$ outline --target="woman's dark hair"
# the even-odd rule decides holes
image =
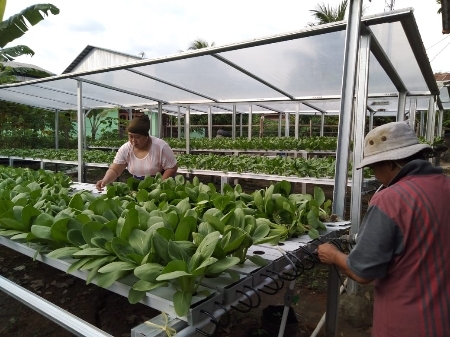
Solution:
[[[128,127],[128,132],[129,132],[146,136],[150,135],[149,134],[150,126],[150,122],[149,117],[145,114],[142,115],[134,118],[130,123]]]

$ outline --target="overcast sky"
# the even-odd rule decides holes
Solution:
[[[29,30],[24,36],[12,42],[8,46],[23,44],[33,49],[36,55],[32,57],[24,56],[17,58],[16,61],[34,64],[57,74],[61,73],[88,44],[135,55],[144,52],[146,58],[152,58],[175,54],[182,50],[186,50],[190,42],[197,38],[202,38],[217,45],[222,45],[299,30],[314,20],[309,10],[313,9],[323,1],[309,0],[230,0],[226,1],[198,0],[76,0],[47,0],[60,9],[60,14],[55,16],[51,15]],[[420,33],[434,72],[450,71],[450,34],[443,35],[441,17],[437,12],[439,8],[435,0],[396,0],[394,9],[413,7]],[[38,0],[8,0],[4,20],[33,4],[42,3]],[[364,0],[365,14],[376,14],[384,11],[386,0]],[[327,4],[334,5],[339,4],[340,0],[323,0]]]

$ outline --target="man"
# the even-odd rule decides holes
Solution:
[[[376,337],[450,337],[450,178],[443,175],[440,168],[433,167],[429,161],[425,160],[425,152],[430,151],[431,147],[425,144],[420,144],[412,128],[404,122],[394,122],[377,127],[368,133],[364,141],[364,157],[357,169],[369,166],[377,179],[382,183],[384,188],[372,197],[368,210],[362,221],[358,236],[357,244],[348,256],[338,250],[332,244],[324,244],[318,247],[318,256],[323,263],[337,265],[345,274],[359,283],[365,284],[375,280],[373,325],[372,335]]]

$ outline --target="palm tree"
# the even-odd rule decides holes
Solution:
[[[348,0],[344,0],[336,7],[332,7],[323,3],[316,6],[316,9],[310,11],[317,22],[309,23],[310,26],[320,25],[328,23],[340,21],[344,20],[346,11],[348,6]]]
[[[28,26],[27,22],[33,26],[43,20],[50,12],[54,15],[59,14],[59,9],[55,6],[51,4],[39,4],[30,6],[23,10],[19,13],[12,16],[8,19],[3,21],[3,17],[7,0],[0,0],[0,29],[0,62],[6,62],[14,60],[14,58],[23,55],[27,55],[34,56],[34,51],[26,45],[18,45],[13,47],[3,48],[9,43],[25,34],[29,27]],[[0,74],[1,82],[5,83],[4,80],[18,74],[25,75],[33,71],[31,68],[19,68],[9,69],[2,64],[1,67]],[[43,74],[39,75],[43,77],[48,76]]]
[[[188,48],[188,50],[197,50],[199,49],[211,47],[215,45],[215,42],[212,42],[210,45],[207,41],[200,38],[197,38],[197,39],[191,42]]]

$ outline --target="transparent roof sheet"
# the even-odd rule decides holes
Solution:
[[[221,53],[219,55],[245,69],[294,97],[334,95],[340,95],[341,88],[345,37],[345,30],[321,35],[306,37],[301,39],[286,41],[277,43]]]
[[[442,87],[440,90],[440,98],[442,102],[450,102],[449,91],[450,93],[450,87],[449,87],[445,86],[447,87]]]
[[[339,22],[321,26],[309,27],[303,30],[245,42],[187,52],[161,58],[145,60],[117,66],[25,82],[18,84],[0,86],[0,99],[29,105],[62,110],[75,110],[77,106],[77,79],[82,82],[82,105],[84,109],[112,107],[137,107],[154,108],[159,101],[166,112],[177,113],[180,105],[182,114],[189,103],[192,113],[205,113],[210,108],[213,113],[230,113],[236,103],[238,113],[248,113],[248,104],[252,103],[253,113],[295,112],[297,102],[300,102],[300,113],[321,113],[338,114],[340,109],[339,97],[341,92],[345,31],[345,23]],[[405,85],[410,95],[423,95],[438,94],[438,89],[411,10],[407,9],[371,16],[362,19],[386,54],[400,79]],[[371,55],[369,73],[369,96],[388,97],[389,103],[385,111],[394,111],[397,107],[396,88],[377,60]],[[368,106],[374,101],[369,99]]]
[[[369,77],[368,92],[369,94],[386,93],[396,93],[397,89],[396,88],[388,76],[372,53],[370,53],[369,65]]]
[[[400,21],[399,22],[386,23],[370,26],[371,30],[381,46],[405,84],[408,91],[416,91],[421,92],[428,91],[429,89],[422,75],[413,52],[410,44]],[[415,37],[418,39],[421,37]],[[424,57],[427,57],[425,53]]]
[[[141,72],[163,79],[179,86],[185,87],[217,100],[226,101],[226,100],[263,99],[267,98],[274,99],[287,99],[287,97],[261,83],[217,59],[208,55],[165,63],[161,63],[142,67],[138,67]],[[180,99],[171,99],[171,101],[183,101]],[[205,101],[205,98],[200,101]]]
[[[167,102],[176,97],[183,101],[192,101],[205,100],[205,98],[199,96],[163,83],[128,70],[124,69],[111,72],[100,73],[84,76],[82,77],[85,79],[124,90],[136,93],[157,100],[164,102]],[[133,68],[131,69],[143,73],[146,67]]]
[[[398,108],[398,97],[381,97],[379,98],[368,98],[368,107],[376,112],[383,112],[385,111],[396,112]],[[429,97],[407,97],[405,105],[405,111],[409,111],[411,104],[416,104],[416,111],[424,110],[428,110],[429,104]]]
[[[0,89],[0,99],[6,101],[13,102],[35,107],[52,110],[52,109],[65,110],[76,110],[77,106],[66,102],[62,102],[54,99],[48,98],[40,98],[39,96],[33,95],[32,96],[24,94],[16,88],[11,88]]]

